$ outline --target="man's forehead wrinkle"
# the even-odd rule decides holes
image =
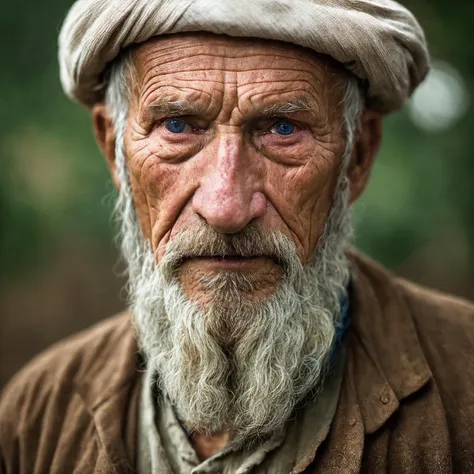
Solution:
[[[298,74],[307,73],[315,77],[315,71],[298,71],[297,69],[288,67],[271,67],[267,66],[258,68],[254,66],[246,68],[240,67],[201,67],[197,67],[182,69],[175,69],[165,72],[164,71],[154,74],[149,74],[151,77],[145,79],[144,83],[159,77],[168,76],[172,77],[176,80],[188,81],[187,76],[189,76],[195,80],[206,80],[205,77],[196,78],[196,73],[202,73],[206,74],[213,73],[221,73],[224,77],[226,73],[251,74],[266,73],[270,72],[275,73],[279,73],[284,76],[289,73],[293,75],[293,79],[288,78],[288,79],[281,78],[282,81],[291,82],[299,78]],[[208,77],[207,81],[225,82],[215,77],[211,79]],[[270,82],[270,79],[264,79],[255,82]],[[309,78],[305,81],[312,81]],[[302,76],[299,80],[304,80]]]
[[[236,73],[240,76],[238,81],[239,87],[252,86],[259,84],[276,84],[280,83],[285,84],[295,82],[305,83],[314,88],[315,84],[319,86],[326,82],[320,71],[300,71],[289,68],[274,68],[264,67],[258,68],[254,67],[246,69],[236,69],[204,68],[200,67],[186,70],[174,70],[167,72],[162,72],[152,75],[143,82],[143,88],[149,87],[149,84],[159,81],[192,82],[203,82],[221,84],[226,84],[225,77],[227,73]],[[272,72],[270,76],[264,77],[264,72]],[[209,77],[210,73],[217,73],[221,73],[214,76]],[[197,77],[197,73],[203,73],[202,77]]]
[[[193,87],[191,86],[196,83],[209,85],[215,90],[215,86],[222,86],[231,85],[231,82],[223,78],[220,79],[216,77],[212,78],[208,77],[199,78],[197,79],[195,74],[189,74],[189,77],[170,77],[168,81],[163,78],[156,77],[147,84],[146,89],[150,89],[156,84],[160,87],[170,86],[171,81],[174,83],[176,88],[180,88],[175,84],[186,84],[186,88],[198,90],[206,90],[199,87]],[[316,89],[314,84],[309,79],[299,78],[287,78],[276,76],[278,77],[269,78],[262,80],[253,80],[249,79],[245,82],[239,79],[239,81],[233,83],[240,89],[250,87],[250,93],[255,87],[262,86],[271,86],[276,89],[277,89],[279,85],[281,90],[288,90],[288,84],[294,84],[307,85],[306,89]],[[234,73],[238,71],[224,71],[227,73]],[[302,86],[300,90],[304,90]]]
[[[314,87],[313,81],[314,77],[307,78],[300,74],[295,76],[295,70],[290,70],[284,71],[281,69],[277,69],[276,72],[282,72],[282,75],[278,74],[273,77],[269,78],[261,78],[263,77],[253,79],[251,78],[247,79],[248,82],[242,81],[238,82],[240,87],[251,86],[262,84],[276,84],[281,83],[286,87],[288,83],[306,83],[309,87]],[[283,73],[292,71],[292,77],[288,77],[288,75]],[[318,84],[323,81],[318,81],[317,80]],[[257,71],[253,70],[252,73]]]
[[[257,84],[248,83],[244,85],[239,85],[239,90],[244,89],[240,96],[240,102],[250,101],[254,107],[259,106],[259,102],[268,102],[268,106],[283,101],[283,96],[285,101],[293,100],[297,99],[311,103],[315,106],[321,101],[317,88],[311,82],[304,80],[276,80],[274,81],[255,83]]]
[[[183,81],[177,81],[170,77],[165,77],[158,75],[153,75],[145,82],[143,83],[142,90],[140,95],[140,99],[142,103],[146,104],[150,100],[149,97],[154,94],[157,94],[159,90],[166,87],[173,88],[177,90],[182,89],[177,83]],[[192,89],[188,84],[185,88]]]
[[[210,58],[215,63],[217,58],[220,62],[232,61],[236,59],[240,60],[246,58],[252,59],[258,64],[262,58],[271,58],[273,63],[277,63],[281,60],[298,63],[300,69],[306,70],[310,72],[320,69],[328,72],[328,68],[326,64],[301,48],[296,51],[279,51],[282,47],[276,48],[273,44],[264,46],[265,50],[259,45],[252,51],[237,45],[230,45],[226,44],[221,47],[222,51],[216,52],[219,48],[219,46],[206,44],[196,45],[187,45],[164,48],[160,47],[159,49],[148,46],[145,51],[139,51],[137,62],[141,70],[158,68],[159,69],[177,71],[176,63],[193,61],[199,58]],[[205,51],[206,48],[212,48],[212,51]],[[278,66],[270,69],[282,69]]]
[[[214,93],[218,93],[222,94],[224,91],[225,82],[221,81],[207,80],[202,80],[196,81],[196,79],[185,80],[179,79],[180,80],[166,81],[156,81],[148,86],[148,91],[153,95],[164,95],[167,99],[169,96],[163,93],[163,89],[171,89],[170,93],[174,95],[178,98],[178,94],[182,96],[188,95],[191,97],[201,94],[207,95],[211,97]],[[209,87],[202,87],[203,84]],[[156,100],[152,97],[151,101]],[[149,95],[145,97],[148,100]],[[143,94],[144,96],[146,91],[145,90]]]
[[[272,58],[264,64],[248,64],[244,67],[235,67],[235,57],[224,57],[215,53],[203,54],[200,49],[198,54],[177,59],[174,53],[160,53],[142,62],[142,65],[147,64],[149,68],[143,77],[144,81],[140,100],[141,104],[151,108],[150,115],[163,111],[186,115],[198,115],[216,119],[223,123],[230,119],[232,123],[244,122],[252,115],[267,115],[272,111],[277,113],[303,112],[303,106],[295,107],[295,100],[305,101],[314,116],[319,116],[326,107],[334,101],[329,95],[336,87],[334,76],[325,64],[303,55],[303,59],[287,53],[277,54],[258,51],[253,58]],[[187,100],[186,110],[171,106],[173,101],[183,101]],[[197,45],[181,45],[179,49],[183,52],[196,51]],[[166,54],[170,60],[166,63],[157,58]],[[204,61],[209,58],[209,64],[201,64],[196,67],[200,57]],[[246,53],[232,51],[243,57],[251,57]],[[295,68],[288,67],[288,60],[295,64]],[[323,115],[329,117],[331,112],[327,109]],[[169,107],[164,106],[164,102],[170,103]],[[288,99],[282,100],[284,94]],[[220,64],[216,67],[216,59]]]
[[[168,53],[169,59],[163,62],[163,57],[154,55],[137,62],[144,78],[146,81],[146,76],[152,74],[156,75],[174,73],[181,73],[201,71],[214,71],[251,72],[260,70],[258,66],[263,58],[269,58],[273,59],[272,66],[268,65],[261,68],[262,70],[285,71],[289,71],[293,72],[298,69],[302,71],[312,73],[321,69],[321,72],[327,71],[327,68],[315,62],[305,61],[299,57],[291,56],[279,56],[272,53],[262,54],[251,54],[247,53],[240,56],[231,57],[214,53],[201,53],[177,57]],[[232,63],[244,59],[248,59],[257,64],[247,68],[240,66],[235,66],[231,67],[228,63]],[[286,63],[289,61],[296,63],[298,67],[283,66],[278,64],[282,58]],[[204,61],[205,57],[211,59],[208,64]],[[198,67],[189,67],[196,63],[201,65]],[[217,67],[216,63],[223,63]],[[190,65],[186,68],[186,62]],[[303,65],[308,68],[302,68]],[[205,66],[201,66],[204,62]]]
[[[153,93],[156,88],[155,85],[161,82],[173,81],[176,83],[187,83],[187,87],[190,88],[192,83],[197,82],[214,86],[220,85],[225,86],[228,82],[225,78],[215,77],[204,77],[196,78],[196,73],[202,72],[208,75],[217,72],[216,76],[222,75],[225,76],[230,73],[238,73],[239,77],[239,90],[243,87],[268,86],[275,88],[279,85],[282,88],[286,89],[288,84],[296,81],[309,87],[316,90],[321,88],[325,82],[322,76],[322,71],[312,71],[310,77],[301,77],[307,74],[296,72],[297,77],[278,77],[281,75],[290,74],[295,75],[295,70],[283,68],[271,68],[268,67],[260,69],[254,68],[243,69],[245,70],[229,68],[225,69],[207,68],[203,70],[202,68],[194,68],[190,70],[176,70],[167,72],[161,71],[150,75],[142,86],[141,102],[147,101],[147,95]],[[278,75],[262,79],[262,73],[270,71]],[[248,73],[261,77],[249,78],[242,74]],[[198,86],[194,88],[198,91]]]
[[[247,57],[271,57],[284,59],[297,60],[302,63],[306,63],[310,68],[314,68],[315,63],[328,67],[324,59],[309,49],[287,43],[276,41],[257,39],[245,42],[244,38],[223,37],[219,39],[216,35],[208,36],[201,41],[185,38],[181,34],[167,37],[157,38],[139,46],[139,54],[151,54],[157,58],[164,58],[174,56],[178,53],[184,53],[181,59],[195,56],[226,57],[230,53],[229,58],[241,59]]]
[[[185,87],[171,86],[168,84],[159,85],[151,90],[147,91],[148,95],[143,97],[143,102],[145,106],[158,108],[170,104],[171,108],[176,101],[177,106],[196,107],[199,102],[210,102],[216,93],[223,96],[227,91],[214,88],[209,90],[199,87],[192,87],[190,84]],[[292,98],[293,101],[298,101],[300,105],[304,105],[308,108],[316,102],[316,98],[312,97],[308,91],[308,87],[293,88],[289,91],[286,83],[295,81],[269,81],[258,83],[261,85],[270,84],[273,89],[266,89],[260,92],[256,92],[253,88],[242,92],[239,96],[239,101],[244,103],[248,101],[252,102],[254,106],[256,99],[274,96],[281,102],[282,94],[296,96],[299,94],[299,97]],[[215,84],[230,85],[229,81],[223,82],[210,81],[199,81],[210,84]],[[253,84],[251,82],[243,84],[234,84],[239,90]],[[193,83],[197,81],[189,81],[189,83]]]
[[[142,51],[142,54],[137,54],[136,61],[139,69],[146,71],[152,70],[156,68],[159,69],[173,66],[176,63],[187,60],[197,56],[193,54],[185,54],[176,56],[176,53],[187,48],[176,48],[171,51],[165,48],[157,51]],[[169,72],[165,70],[164,73]]]
[[[281,95],[291,94],[298,98],[306,101],[314,107],[323,105],[330,102],[330,97],[328,97],[328,90],[322,81],[315,82],[314,80],[300,78],[296,80],[283,80],[267,81],[271,86],[269,89],[258,91],[252,88],[242,94],[241,99],[255,102],[261,98],[276,95],[281,99]],[[240,88],[254,85],[251,83],[239,86]],[[291,88],[287,87],[289,83],[293,84]],[[264,80],[260,84],[265,85]]]

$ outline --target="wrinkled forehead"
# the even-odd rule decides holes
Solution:
[[[164,97],[170,101],[186,98],[191,101],[200,97],[209,97],[223,94],[225,89],[234,86],[236,95],[243,99],[247,96],[270,102],[282,95],[318,103],[339,103],[347,72],[337,62],[303,47],[283,42],[250,38],[237,38],[207,33],[186,33],[170,35],[152,39],[136,47],[132,53],[134,72],[133,77],[136,96],[141,105]]]

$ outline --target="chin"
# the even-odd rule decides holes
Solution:
[[[242,304],[256,304],[262,302],[271,297],[278,291],[281,282],[281,278],[270,278],[253,273],[237,271],[222,270],[220,271],[206,272],[206,274],[201,273],[194,278],[188,274],[181,276],[180,282],[183,289],[189,299],[201,305],[204,309],[208,309],[211,304],[218,304],[225,312],[231,311]]]

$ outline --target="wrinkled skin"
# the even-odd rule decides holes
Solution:
[[[343,77],[308,50],[287,44],[253,39],[240,39],[204,34],[187,34],[154,39],[138,47],[134,59],[134,87],[125,142],[136,208],[144,234],[150,241],[159,261],[169,240],[181,230],[202,225],[203,220],[220,232],[235,234],[251,222],[280,231],[293,241],[303,263],[312,255],[328,214],[345,144],[342,128]],[[280,272],[275,262],[263,257],[243,262],[193,259],[183,264],[182,283],[191,298],[205,302],[206,294],[200,294],[199,279],[204,274],[229,268],[250,273],[257,279],[268,281],[267,287],[260,289],[263,298],[278,286]],[[350,168],[351,202],[356,199],[364,187],[380,141],[380,117],[366,110]],[[97,138],[114,174],[114,131],[103,104],[97,104],[93,110]],[[312,109],[278,116],[290,120],[297,126],[294,133],[285,137],[275,132],[276,120],[260,113],[266,109],[297,100],[307,103]],[[187,124],[183,133],[172,133],[165,126],[166,115],[156,105],[184,99],[195,109],[186,119]]]
[[[125,146],[135,204],[144,235],[151,242],[158,263],[163,256],[167,242],[183,229],[198,228],[205,222],[220,233],[237,233],[252,222],[263,227],[280,231],[294,243],[299,257],[304,264],[313,254],[328,215],[345,147],[345,137],[342,131],[344,75],[310,51],[290,44],[253,39],[239,39],[207,34],[180,34],[151,40],[135,49],[134,59],[133,90],[125,139]],[[200,284],[201,278],[222,270],[242,272],[261,282],[254,298],[264,298],[277,289],[281,273],[279,267],[271,258],[262,257],[249,259],[192,258],[182,264],[180,273],[181,283],[189,297],[206,305],[206,295]],[[365,187],[381,138],[381,118],[373,112],[366,110],[353,149],[348,173],[351,202],[355,201]],[[115,161],[115,133],[104,104],[96,104],[92,111],[96,136],[117,184]],[[183,115],[163,110],[166,103],[185,100],[191,108],[182,118],[185,122],[184,130],[175,134],[167,128],[169,117]],[[267,109],[294,101],[305,104],[311,109],[273,115]],[[284,121],[290,121],[292,133],[283,136],[277,127]]]

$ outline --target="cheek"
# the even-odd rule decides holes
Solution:
[[[132,178],[151,201],[155,204],[163,199],[168,193],[170,188],[179,178],[181,166],[178,166],[174,161],[170,161],[165,153],[171,154],[175,147],[173,146],[164,147],[159,141],[150,136],[137,136],[130,140],[130,145],[128,148],[128,160]]]
[[[163,125],[152,131],[148,140],[148,147],[149,153],[157,157],[161,162],[173,164],[178,164],[191,158],[199,152],[203,145],[203,136],[195,133],[188,133],[184,136],[181,134],[174,134],[166,131]]]
[[[337,160],[334,155],[330,157],[314,157],[308,160],[304,166],[288,168],[272,164],[267,174],[268,178],[267,186],[269,197],[281,218],[289,229],[297,247],[299,255],[302,261],[306,261],[314,251],[317,241],[323,230],[331,205],[338,174]]]
[[[198,164],[192,160],[179,163],[171,163],[162,159],[156,154],[152,152],[152,146],[135,146],[129,153],[129,165],[131,174],[132,188],[138,215],[145,238],[149,238],[155,251],[164,246],[168,237],[185,205],[194,191],[199,173]]]
[[[159,208],[162,202],[167,197],[174,185],[180,181],[180,167],[175,166],[159,162],[153,154],[145,160],[134,175],[135,180],[139,183],[141,188],[146,195],[150,206],[155,208]],[[175,190],[179,192],[180,187]]]
[[[325,162],[319,162],[318,165],[311,164],[299,169],[288,178],[289,188],[292,186],[295,192],[289,193],[288,197],[294,205],[295,209],[300,216],[305,215],[319,205],[329,204],[328,195],[337,174],[337,170],[333,163]]]

